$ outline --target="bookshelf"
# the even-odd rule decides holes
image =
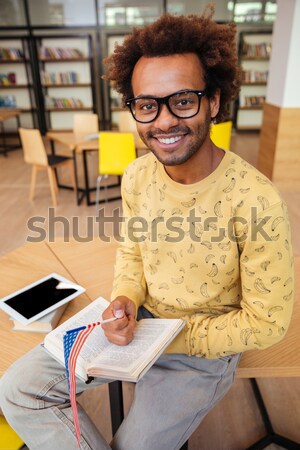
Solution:
[[[42,95],[41,102],[42,108],[45,119],[45,130],[73,129],[73,114],[77,111],[81,111],[94,112],[96,103],[95,96],[94,62],[91,39],[91,35],[64,35],[62,36],[38,36],[36,39],[36,50],[38,59],[39,71],[39,78]]]
[[[244,32],[240,34],[239,51],[239,56],[243,71],[242,82],[239,98],[236,104],[236,130],[258,130],[261,128],[263,111],[263,105],[265,101],[268,76],[269,61],[271,52],[272,38],[271,32],[267,31],[262,31],[258,32]]]
[[[119,115],[120,111],[124,111],[122,104],[121,95],[115,90],[114,90],[112,86],[108,86],[109,109],[110,113],[110,129],[117,129],[120,120]],[[108,56],[114,52],[114,48],[116,44],[122,44],[125,38],[125,34],[121,35],[116,35],[112,34],[110,35],[106,35],[105,39],[106,41],[106,51]]]
[[[0,108],[21,110],[19,118],[21,126],[28,127],[33,127],[37,126],[35,100],[32,71],[32,67],[30,57],[29,40],[25,37],[14,37],[12,36],[8,38],[0,37]],[[5,121],[5,128],[7,132],[17,132],[18,123],[14,117]]]

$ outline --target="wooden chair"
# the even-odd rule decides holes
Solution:
[[[77,134],[87,134],[85,135],[91,134],[98,133],[99,129],[98,119],[98,115],[93,113],[75,113],[73,116],[73,131]]]
[[[210,133],[211,139],[215,145],[225,150],[230,150],[230,144],[232,127],[232,123],[231,121],[227,121],[225,122],[216,124],[212,124]]]
[[[138,150],[148,149],[147,148],[139,136],[138,131],[137,133],[136,123],[132,116],[130,112],[126,110],[119,112],[119,119],[118,123],[119,131],[122,132],[133,133],[136,147],[137,151]]]
[[[133,133],[109,132],[99,132],[99,174],[97,178],[96,197],[96,208],[98,208],[100,195],[100,186],[102,178],[106,178],[110,175],[115,175],[122,176],[129,163],[136,159],[136,151]]]
[[[56,155],[47,155],[40,131],[36,129],[29,129],[19,128],[19,132],[24,154],[25,162],[33,165],[30,189],[30,199],[33,200],[35,188],[37,171],[42,170],[47,170],[50,186],[52,200],[53,206],[57,206],[57,198],[58,186],[57,186],[55,170],[59,167],[68,166],[70,173],[73,187],[76,193],[76,184],[74,174],[73,159],[69,157]]]
[[[136,132],[136,124],[131,114],[128,110],[123,110],[125,111],[120,111],[118,116],[119,118],[118,123],[119,131],[124,132]]]

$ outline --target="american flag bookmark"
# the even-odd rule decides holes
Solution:
[[[82,348],[88,337],[96,326],[118,319],[115,317],[109,319],[89,324],[78,328],[67,330],[63,336],[64,356],[67,379],[73,418],[78,446],[80,449],[80,439],[81,435],[76,398],[76,379],[75,372],[77,359]]]

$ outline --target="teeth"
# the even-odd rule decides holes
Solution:
[[[167,139],[162,138],[158,138],[158,140],[160,143],[167,144],[172,144],[182,139],[182,136],[174,136],[176,137],[166,138]]]

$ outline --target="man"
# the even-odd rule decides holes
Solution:
[[[250,349],[265,348],[279,341],[285,334],[291,317],[293,290],[292,257],[286,208],[274,187],[266,178],[240,158],[215,146],[210,139],[210,124],[212,120],[220,121],[225,116],[227,103],[237,95],[240,73],[237,63],[233,27],[214,24],[211,15],[176,17],[165,15],[153,24],[133,32],[108,60],[109,68],[108,78],[112,80],[135,118],[139,135],[152,152],[129,165],[122,184],[123,210],[125,219],[124,238],[117,255],[112,301],[103,318],[121,317],[116,321],[103,325],[107,339],[119,345],[126,345],[133,339],[138,309],[141,316],[163,318],[183,318],[186,322],[185,328],[169,347],[167,351],[136,385],[134,401],[128,414],[109,447],[81,408],[82,449],[155,450],[179,449],[197,427],[210,409],[225,395],[232,383],[241,352]],[[76,445],[64,370],[39,348],[18,361],[3,378],[1,392],[1,405],[8,420],[31,449],[74,449]],[[89,388],[78,380],[78,393]],[[101,384],[106,380],[95,380],[91,385]]]

